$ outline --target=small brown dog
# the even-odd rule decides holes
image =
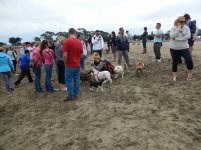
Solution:
[[[81,71],[80,74],[80,79],[82,82],[85,81],[89,81],[90,77],[91,79],[91,73],[94,71],[90,70],[86,70],[88,71]]]
[[[145,66],[143,62],[138,62],[134,65],[134,69],[136,72],[137,76],[141,76],[143,73],[143,69],[144,71]]]
[[[106,54],[109,54],[110,49],[109,51],[109,49],[104,49],[106,50]]]

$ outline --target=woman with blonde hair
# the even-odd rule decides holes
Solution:
[[[181,57],[181,56],[185,59],[188,71],[187,78],[187,80],[191,80],[192,78],[192,74],[193,64],[192,57],[189,51],[189,47],[188,40],[189,39],[191,35],[189,27],[188,28],[185,24],[185,19],[183,16],[179,16],[175,21],[174,23],[174,27],[170,29],[170,51],[172,58],[173,61],[172,66],[172,80],[175,81],[176,81],[176,75],[178,63]]]
[[[95,52],[93,56],[94,60],[92,64],[92,65],[96,70],[101,71],[106,71],[107,69],[106,63],[101,59],[99,53]]]

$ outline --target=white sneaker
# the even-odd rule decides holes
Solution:
[[[160,63],[161,63],[161,59],[158,59],[157,62]]]

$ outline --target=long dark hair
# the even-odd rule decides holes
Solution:
[[[42,56],[42,54],[43,50],[48,47],[48,41],[47,40],[43,40],[40,47],[40,52]]]

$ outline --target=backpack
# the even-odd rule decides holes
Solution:
[[[107,71],[111,72],[109,73],[113,75],[114,74],[115,74],[114,68],[116,67],[109,61],[105,59],[103,61],[105,62]]]

